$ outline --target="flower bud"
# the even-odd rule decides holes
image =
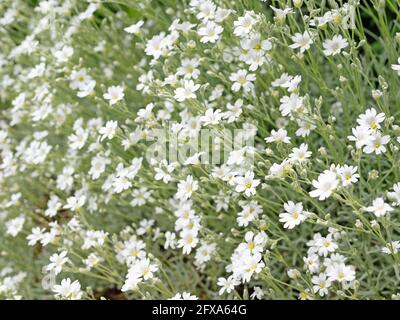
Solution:
[[[379,100],[382,96],[383,95],[382,91],[378,90],[372,90],[372,96],[374,100]]]
[[[299,9],[299,7],[300,9],[303,3],[303,0],[293,0],[293,6]]]

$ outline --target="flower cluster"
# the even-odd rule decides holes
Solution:
[[[360,1],[261,1],[183,0],[159,1],[3,0],[0,5],[0,239],[2,246],[0,258],[0,298],[11,299],[281,299],[383,299],[399,297],[399,286],[400,128],[397,118],[400,77],[400,32],[392,17],[400,12],[400,4],[393,1],[372,6]]]

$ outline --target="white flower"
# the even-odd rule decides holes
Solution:
[[[205,43],[214,43],[219,39],[220,35],[223,31],[223,29],[224,28],[212,21],[208,21],[207,23],[202,25],[198,30],[198,33],[201,38],[200,37],[200,42]]]
[[[263,212],[262,208],[256,201],[252,200],[253,201],[241,203],[242,211],[238,213],[237,221],[239,226],[242,227],[247,227],[251,221],[252,221],[257,218],[259,214]]]
[[[181,180],[178,184],[178,190],[176,194],[176,198],[180,200],[185,200],[189,199],[192,195],[192,193],[198,190],[198,182],[192,178],[194,177],[190,175],[188,175],[185,180]]]
[[[303,257],[303,260],[306,268],[312,273],[316,273],[319,269],[320,268],[319,257],[315,253],[311,253],[309,256],[305,257]]]
[[[186,100],[187,99],[193,99],[197,98],[195,92],[200,88],[200,84],[196,84],[191,80],[184,80],[183,85],[183,86],[176,89],[175,90],[175,95],[174,97],[177,101],[182,102]]]
[[[57,50],[52,51],[55,58],[58,63],[63,63],[67,62],[74,52],[74,50],[72,47],[68,46],[64,46]]]
[[[192,250],[198,244],[198,240],[196,232],[195,234],[192,230],[183,230],[181,235],[181,239],[178,240],[177,248],[182,248],[184,254],[189,254]]]
[[[136,274],[132,274],[128,272],[126,279],[121,289],[122,292],[125,292],[137,289],[140,282],[142,282],[142,279],[137,276]]]
[[[68,138],[70,145],[71,149],[76,150],[82,149],[85,144],[87,139],[89,135],[89,132],[79,127],[75,132],[75,133],[70,135]]]
[[[107,159],[99,155],[96,156],[91,159],[91,167],[88,173],[91,177],[93,180],[97,180],[104,171],[105,171],[106,165],[110,163],[110,160]]]
[[[145,21],[141,20],[136,23],[131,25],[131,26],[124,28],[124,31],[131,34],[139,34],[141,26],[143,26],[144,22]]]
[[[29,246],[33,246],[35,245],[42,240],[45,230],[44,228],[36,227],[34,228],[32,228],[31,234],[27,236],[28,244]]]
[[[240,284],[240,281],[231,275],[227,278],[223,278],[223,277],[218,278],[217,285],[221,287],[221,288],[219,291],[219,295],[223,295],[225,292],[229,294],[230,293],[234,290],[234,287]]]
[[[297,94],[292,94],[289,96],[285,96],[280,99],[280,104],[281,102],[279,109],[281,112],[282,116],[286,116],[290,115],[294,112],[299,111],[303,108],[303,97],[301,97]]]
[[[87,96],[91,95],[94,93],[94,89],[96,84],[96,81],[92,80],[89,80],[81,85],[77,94],[78,97],[83,98]]]
[[[275,17],[278,23],[283,24],[285,20],[287,15],[293,13],[293,9],[290,7],[288,7],[284,9],[276,8],[272,6],[269,7],[274,11],[275,15]]]
[[[324,51],[323,49],[323,51],[326,56],[333,56],[337,54],[340,54],[342,49],[347,48],[348,44],[347,40],[345,39],[340,35],[336,35],[331,39],[326,39],[323,44]]]
[[[234,122],[239,118],[242,113],[243,100],[241,99],[237,99],[234,104],[228,103],[227,106],[228,111],[224,113],[224,118],[226,118],[228,123],[230,123]],[[247,108],[250,108],[252,106],[247,106]]]
[[[214,20],[219,23],[222,22],[229,16],[232,11],[231,9],[227,9],[219,7],[218,8],[215,14]]]
[[[312,191],[311,190],[310,195],[312,197],[318,197],[320,201],[321,200],[325,200],[326,199],[335,191],[338,186],[339,182],[335,173],[331,172],[324,172],[318,176],[318,180],[314,180],[312,181],[313,187],[317,189]]]
[[[124,88],[121,86],[111,86],[107,89],[107,93],[104,93],[103,97],[105,98],[103,99],[109,100],[110,105],[113,105],[124,98]]]
[[[296,147],[292,149],[292,153],[289,154],[289,160],[293,163],[298,163],[300,164],[305,163],[312,154],[312,152],[310,151],[308,151],[308,145],[304,143],[302,143],[299,148],[296,148]]]
[[[301,223],[306,220],[306,216],[303,212],[303,206],[301,202],[295,203],[292,201],[290,201],[284,204],[284,206],[285,212],[279,214],[279,221],[283,223],[284,223],[284,228],[290,229],[294,229],[293,228]]]
[[[326,272],[328,279],[328,281],[333,282],[333,281],[344,282],[350,282],[354,280],[355,280],[355,272],[353,267],[351,266],[346,266],[345,264],[341,263],[336,263],[327,267]]]
[[[265,293],[264,292],[262,288],[257,286],[256,286],[252,288],[254,289],[252,290],[254,290],[252,294],[250,295],[250,299],[254,300],[256,299],[261,300],[263,297]]]
[[[74,90],[77,89],[81,89],[86,87],[87,83],[91,81],[91,79],[87,74],[86,70],[85,69],[81,69],[77,71],[75,70],[72,71],[70,77],[71,82],[70,83],[70,88]]]
[[[167,250],[168,248],[175,249],[176,245],[176,234],[172,232],[168,231],[165,234],[165,240],[164,249]]]
[[[353,136],[348,136],[347,138],[351,141],[355,141],[357,150],[358,149],[360,149],[367,144],[367,143],[370,139],[371,133],[372,133],[370,129],[368,127],[362,126],[357,126],[356,128],[352,128],[352,132]]]
[[[205,115],[200,118],[203,123],[204,126],[211,125],[217,125],[222,119],[224,115],[219,108],[214,111],[213,109],[207,109],[205,113]]]
[[[5,225],[6,225],[6,232],[7,234],[13,236],[11,237],[16,237],[20,232],[22,229],[25,222],[25,217],[22,215],[18,216],[18,217],[7,221]]]
[[[292,37],[293,44],[288,47],[295,49],[299,48],[300,49],[300,53],[302,53],[306,50],[308,50],[313,42],[313,40],[311,34],[307,31],[306,30],[303,34],[299,33],[295,33]]]
[[[239,91],[242,88],[245,93],[249,92],[250,91],[254,88],[254,84],[252,83],[256,80],[256,76],[252,73],[248,74],[247,70],[243,69],[241,69],[236,72],[231,74],[229,78],[229,80],[233,82],[231,89],[235,92]]]
[[[372,201],[372,206],[370,206],[364,209],[368,212],[371,212],[375,214],[375,216],[380,217],[384,216],[385,214],[394,210],[389,204],[385,203],[384,199],[380,197],[379,197]]]
[[[166,49],[168,43],[165,34],[163,32],[158,35],[153,36],[148,42],[147,40],[145,51],[146,54],[154,57],[154,59],[159,59],[164,53]]]
[[[141,206],[143,206],[149,200],[151,200],[151,196],[152,192],[150,191],[145,187],[142,187],[138,189],[135,189],[132,193],[133,198],[131,202],[130,203],[132,207]]]
[[[254,17],[254,12],[250,11],[252,12],[246,12],[244,16],[238,18],[238,20],[234,21],[234,35],[241,37],[243,37],[249,34],[252,30],[254,25],[257,23],[258,19]]]
[[[258,274],[262,271],[265,266],[264,262],[262,260],[261,254],[257,253],[256,254],[245,257],[244,258],[242,269],[242,278],[244,282],[249,282],[254,273]]]
[[[139,260],[136,264],[134,264],[129,272],[135,273],[135,277],[143,278],[143,280],[148,280],[154,278],[154,273],[158,271],[158,266],[155,264],[151,263],[150,259],[146,258],[144,258]]]
[[[373,108],[371,108],[366,110],[364,114],[359,115],[359,119],[358,117],[357,122],[360,126],[370,129],[374,130],[376,129],[380,129],[381,127],[380,123],[382,123],[385,119],[385,114],[383,113],[379,113],[378,115],[377,111]]]
[[[288,144],[290,143],[290,137],[287,136],[287,132],[285,129],[281,128],[277,130],[279,131],[272,130],[271,132],[271,136],[264,139],[267,143],[280,142]]]
[[[82,297],[82,293],[80,284],[78,280],[73,281],[72,283],[70,278],[67,278],[62,280],[60,285],[55,285],[53,288],[53,293],[54,291],[56,297],[58,298],[70,300],[80,300]]]
[[[338,173],[340,176],[342,180],[342,185],[346,187],[347,186],[352,185],[350,184],[355,183],[358,181],[359,175],[357,172],[357,165],[356,167],[345,165],[343,166],[342,166],[338,169]]]
[[[192,78],[193,79],[197,79],[200,74],[200,72],[197,68],[199,65],[199,60],[195,58],[193,59],[187,59],[187,58],[182,60],[181,65],[182,66],[177,69],[177,75],[183,76],[188,79]]]
[[[239,177],[234,178],[234,182],[236,185],[236,189],[235,187],[236,192],[244,192],[247,197],[251,196],[256,194],[256,187],[260,184],[260,180],[256,179],[254,179],[254,172],[248,171],[246,173],[244,177],[239,176]]]
[[[314,293],[318,293],[321,297],[327,295],[328,293],[328,289],[331,285],[331,283],[329,279],[327,279],[327,275],[324,273],[320,273],[319,275],[315,276],[312,277],[313,289]]]
[[[388,198],[392,200],[393,201],[392,205],[397,206],[399,206],[400,204],[400,183],[396,183],[392,188],[393,188],[393,192],[388,192],[387,194]]]
[[[213,20],[215,16],[216,6],[212,1],[205,0],[207,1],[205,1],[200,2],[199,8],[198,6],[199,13],[196,15],[197,19],[205,21],[212,20]]]
[[[392,64],[391,67],[393,70],[397,72],[400,77],[400,56],[398,59],[398,64]]]
[[[382,136],[380,132],[373,132],[369,137],[363,149],[363,152],[369,154],[374,152],[378,155],[386,152],[386,148],[385,145],[390,141],[390,137],[388,135]]]
[[[73,211],[77,211],[78,210],[84,205],[86,201],[86,197],[83,195],[81,196],[72,196],[68,198],[67,199],[67,204],[62,208],[67,209],[69,209]]]
[[[334,242],[332,238],[332,234],[328,234],[326,237],[318,236],[319,237],[314,237],[314,243],[315,249],[319,256],[327,257],[330,253],[335,252],[338,247],[338,245]]]
[[[249,38],[245,38],[241,39],[240,44],[242,48],[245,52],[241,55],[240,59],[245,62],[247,63],[246,61],[248,57],[248,53],[260,53],[263,55],[272,48],[272,43],[268,40],[263,40],[261,34],[257,32],[250,35]]]
[[[393,241],[389,243],[384,247],[383,246],[381,250],[383,253],[390,254],[397,254],[399,252],[400,246],[400,241]]]
[[[301,75],[296,75],[295,77],[286,84],[285,85],[284,87],[286,87],[288,91],[288,92],[292,92],[298,90],[298,86],[300,85],[302,79]]]
[[[102,141],[107,138],[108,139],[112,139],[114,136],[116,132],[116,130],[118,126],[118,123],[119,122],[110,120],[109,122],[108,120],[105,126],[100,128],[99,130],[99,134],[102,135],[100,139],[100,141]]]
[[[67,255],[67,251],[63,251],[59,254],[55,253],[50,258],[50,264],[46,266],[46,271],[51,272],[52,272],[56,275],[60,273],[62,270],[63,265],[68,262],[69,262],[69,258],[65,255]]]
[[[280,87],[284,88],[288,87],[288,85],[293,78],[293,76],[292,76],[287,73],[283,73],[280,77],[273,81],[271,84],[274,87]]]
[[[304,137],[308,136],[311,132],[311,131],[315,129],[316,127],[312,121],[313,120],[302,120],[300,119],[296,121],[299,126],[299,129],[295,132],[296,136]]]
[[[165,183],[169,183],[172,179],[171,175],[163,170],[164,169],[159,168],[155,168],[155,172],[156,172],[155,176],[155,180],[161,180]]]
[[[95,254],[94,253],[90,253],[87,259],[84,260],[84,262],[89,271],[90,270],[104,260],[103,258],[99,257]]]

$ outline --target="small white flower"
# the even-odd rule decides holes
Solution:
[[[389,199],[393,201],[392,205],[397,206],[399,206],[400,204],[400,183],[396,183],[392,188],[393,188],[393,192],[388,192],[387,195]]]
[[[359,175],[357,172],[357,167],[350,166],[346,165],[343,166],[342,166],[338,169],[338,173],[340,176],[342,180],[342,185],[346,187],[347,186],[352,185],[350,184],[355,183],[358,181]]]
[[[292,163],[296,163],[301,164],[307,162],[309,157],[311,157],[312,153],[311,151],[308,151],[308,145],[304,143],[302,143],[299,148],[293,148],[292,153],[289,154],[289,159]]]
[[[181,200],[185,200],[189,199],[192,195],[192,193],[198,190],[198,181],[194,180],[192,175],[188,175],[185,180],[181,180],[178,184],[178,190],[176,194],[176,198]]]
[[[381,249],[383,253],[390,254],[397,254],[399,252],[400,246],[400,241],[393,241],[391,242],[386,244],[386,246]]]
[[[174,97],[177,101],[182,102],[188,99],[196,99],[196,95],[195,92],[200,88],[200,84],[196,84],[191,80],[184,80],[183,85],[183,86],[176,89],[175,90],[175,95]]]
[[[327,275],[325,273],[321,273],[321,274],[312,277],[313,289],[314,293],[318,293],[321,297],[327,295],[328,293],[328,289],[331,285],[331,283],[329,279],[327,279]]]
[[[342,49],[347,48],[348,44],[347,40],[345,39],[340,35],[336,35],[331,39],[326,39],[323,44],[324,51],[323,49],[323,51],[326,56],[333,56],[341,53]]]
[[[371,108],[366,110],[364,114],[359,115],[359,119],[358,117],[357,122],[360,126],[370,129],[374,130],[376,129],[380,129],[381,127],[380,123],[382,123],[385,119],[385,114],[383,113],[379,113],[373,108]]]
[[[292,229],[306,220],[306,216],[303,212],[303,206],[301,202],[295,203],[292,201],[290,201],[284,204],[284,206],[285,212],[279,214],[279,221],[283,223],[284,223],[284,228],[288,229]]]
[[[72,196],[68,198],[67,199],[67,204],[62,208],[66,209],[69,209],[73,211],[77,211],[78,210],[84,205],[86,201],[86,197],[82,195],[83,196]]]
[[[240,90],[242,88],[245,93],[249,92],[254,88],[254,84],[252,83],[256,80],[256,76],[252,73],[248,73],[246,69],[241,69],[236,72],[231,74],[229,78],[233,83],[231,87],[232,91],[236,92]]]
[[[113,105],[124,98],[124,88],[121,86],[112,86],[107,89],[107,93],[104,93],[103,97],[105,98],[103,99],[109,100],[110,105]]]
[[[53,293],[54,291],[56,297],[58,298],[70,300],[79,300],[83,297],[82,296],[81,286],[78,280],[75,280],[73,283],[70,278],[67,278],[62,280],[60,285],[55,285],[53,288]]]
[[[204,116],[201,117],[201,121],[202,121],[204,126],[213,125],[217,125],[222,119],[224,115],[219,108],[214,111],[213,109],[207,109]]]
[[[301,97],[297,94],[292,94],[289,96],[285,96],[280,99],[280,105],[279,109],[281,112],[282,116],[285,116],[292,115],[293,112],[298,112],[299,110],[300,112],[303,107],[303,97]]]
[[[50,257],[50,261],[51,263],[46,267],[46,271],[51,272],[52,272],[56,275],[60,273],[61,272],[64,265],[65,264],[68,262],[69,262],[69,258],[67,256],[67,251],[63,251],[59,254],[55,253]]]
[[[354,141],[356,144],[356,148],[359,149],[366,145],[370,138],[372,132],[371,131],[368,127],[362,126],[357,126],[356,128],[352,128],[352,134],[354,135],[346,137],[351,141]]]
[[[354,280],[355,278],[355,272],[353,267],[351,266],[347,266],[343,263],[336,263],[327,267],[326,272],[328,279],[328,281],[333,282],[333,281],[344,282],[350,282]]]
[[[22,215],[19,216],[19,217],[9,220],[6,223],[6,232],[7,234],[13,236],[11,237],[16,237],[20,232],[22,229],[25,222],[25,217]]]
[[[276,131],[274,130],[271,131],[271,136],[264,139],[267,143],[280,142],[287,144],[291,143],[290,142],[290,137],[287,136],[287,132],[285,129],[281,128]]]
[[[391,67],[394,71],[396,71],[399,76],[400,76],[400,56],[398,59],[398,64],[392,64]]]
[[[256,179],[254,179],[254,172],[248,171],[245,175],[244,177],[239,176],[234,179],[235,185],[236,183],[236,189],[235,187],[236,192],[244,192],[246,196],[256,195],[256,187],[260,184],[260,180]]]
[[[249,34],[252,30],[254,26],[258,21],[258,20],[255,16],[253,11],[249,12],[246,12],[244,16],[238,18],[238,20],[234,21],[234,35],[241,37],[243,37]]]
[[[99,131],[99,132],[102,136],[101,135],[100,141],[102,141],[107,138],[108,139],[112,139],[114,136],[116,132],[117,126],[118,128],[118,123],[119,122],[115,121],[110,120],[112,121],[107,121],[107,122],[105,126],[100,128]]]
[[[375,214],[375,216],[380,217],[384,216],[385,214],[394,210],[389,204],[385,203],[384,199],[380,197],[379,197],[372,201],[372,206],[370,206],[364,209],[368,212],[371,212]]]
[[[131,25],[131,26],[124,28],[124,31],[131,34],[139,34],[141,26],[142,27],[145,21],[141,20],[136,23]]]
[[[379,132],[373,132],[369,137],[364,148],[363,147],[363,152],[369,154],[374,152],[378,155],[386,152],[386,148],[385,146],[390,140],[390,136],[386,135],[384,136]]]
[[[208,21],[205,25],[203,25],[198,29],[198,33],[201,38],[200,37],[200,42],[205,43],[214,43],[219,39],[220,35],[223,31],[223,28],[219,25],[212,21]]]
[[[227,278],[223,278],[223,277],[218,278],[217,285],[221,287],[221,288],[219,291],[219,295],[223,295],[225,292],[229,294],[230,293],[234,290],[235,286],[239,285],[240,283],[241,282],[232,276],[232,275]]]
[[[299,33],[295,33],[292,37],[293,44],[288,47],[295,49],[299,48],[300,49],[300,53],[304,53],[305,50],[308,50],[313,42],[313,40],[311,34],[307,31],[306,30],[303,34]]]
[[[339,182],[335,173],[331,172],[324,172],[318,176],[318,180],[313,180],[312,182],[313,186],[316,190],[311,191],[310,194],[311,197],[316,197],[320,200],[324,200],[326,199],[335,191],[339,184]]]

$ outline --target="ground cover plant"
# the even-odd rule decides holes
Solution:
[[[395,0],[344,1],[290,0],[271,1],[247,0],[132,0],[98,1],[70,0],[1,0],[0,11],[0,299],[400,299],[400,156],[399,152],[400,134],[400,4]]]

